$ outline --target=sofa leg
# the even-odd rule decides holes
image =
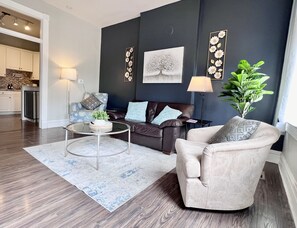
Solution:
[[[164,154],[169,155],[173,152],[170,151],[162,151]]]

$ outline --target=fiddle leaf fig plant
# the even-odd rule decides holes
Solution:
[[[231,77],[227,80],[229,81],[223,84],[223,90],[219,96],[220,97],[227,97],[223,100],[230,102],[232,107],[237,111],[243,119],[247,114],[256,109],[251,105],[262,100],[264,95],[272,95],[274,91],[264,90],[267,84],[265,83],[270,77],[263,73],[257,72],[264,63],[264,61],[260,61],[255,64],[251,65],[247,60],[240,60],[237,71],[231,73]]]

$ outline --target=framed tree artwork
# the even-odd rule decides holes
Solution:
[[[143,79],[143,83],[182,83],[183,63],[184,51],[184,47],[176,47],[174,48],[164,49],[152,51],[148,51],[144,53]]]

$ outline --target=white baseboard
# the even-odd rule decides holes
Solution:
[[[62,127],[64,127],[68,125],[69,124],[69,120],[67,119],[63,119],[61,120],[55,120],[47,121],[47,125],[46,125],[47,127],[46,128]]]
[[[294,222],[297,227],[297,182],[294,177],[292,173],[284,156],[282,155],[280,160],[279,167],[280,172],[284,186],[288,199]]]
[[[270,150],[270,152],[266,161],[276,164],[279,164],[280,162],[280,160],[282,152],[274,150]]]

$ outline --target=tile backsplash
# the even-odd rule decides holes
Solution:
[[[30,72],[20,71],[7,69],[6,72],[6,77],[0,77],[0,89],[6,89],[8,84],[12,84],[14,89],[17,90],[21,89],[22,85],[30,85],[37,84],[40,82],[35,80],[30,80],[30,78],[32,74],[32,72]]]

